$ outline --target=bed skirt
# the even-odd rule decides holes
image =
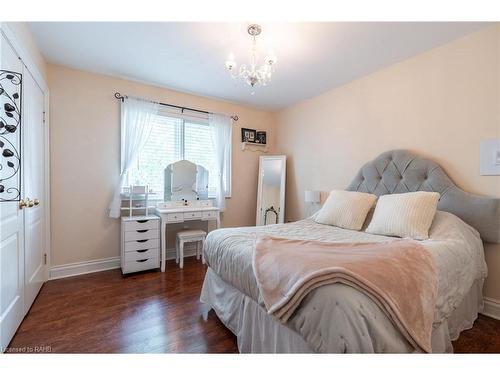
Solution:
[[[209,267],[206,274],[200,298],[201,302],[205,303],[213,309],[219,318],[236,336],[240,353],[312,353],[311,348],[298,333],[283,325],[267,313],[264,308],[251,298],[223,280]],[[482,288],[484,280],[482,279],[475,282],[460,305],[447,320],[443,321],[440,325],[434,327],[432,335],[432,347],[433,353],[453,353],[452,341],[457,339],[462,331],[471,328],[479,313],[483,308]]]

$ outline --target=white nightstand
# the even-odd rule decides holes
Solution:
[[[158,268],[160,267],[160,217],[153,215],[146,216],[129,216],[121,218],[121,268],[123,274]]]

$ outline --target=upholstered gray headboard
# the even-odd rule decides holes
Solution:
[[[454,214],[479,231],[483,240],[487,242],[500,243],[500,199],[476,195],[466,192],[458,188],[438,164],[430,160],[422,158],[411,152],[404,150],[391,150],[380,155],[375,159],[365,164],[348,187],[347,190],[373,193],[378,196],[388,194],[418,191],[430,191],[439,192],[441,196],[438,206],[439,210],[446,211]]]

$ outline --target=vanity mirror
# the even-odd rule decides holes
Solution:
[[[187,160],[183,160],[170,164],[165,168],[164,175],[164,201],[179,201],[184,200],[191,201],[208,199],[208,172],[203,166],[195,164]]]
[[[271,224],[284,223],[285,193],[286,167],[286,156],[261,156],[259,163],[258,195],[257,200],[256,225],[267,225]]]

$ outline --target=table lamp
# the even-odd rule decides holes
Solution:
[[[314,208],[320,201],[320,191],[305,190],[305,202],[308,203],[308,217],[312,215],[315,211]]]

